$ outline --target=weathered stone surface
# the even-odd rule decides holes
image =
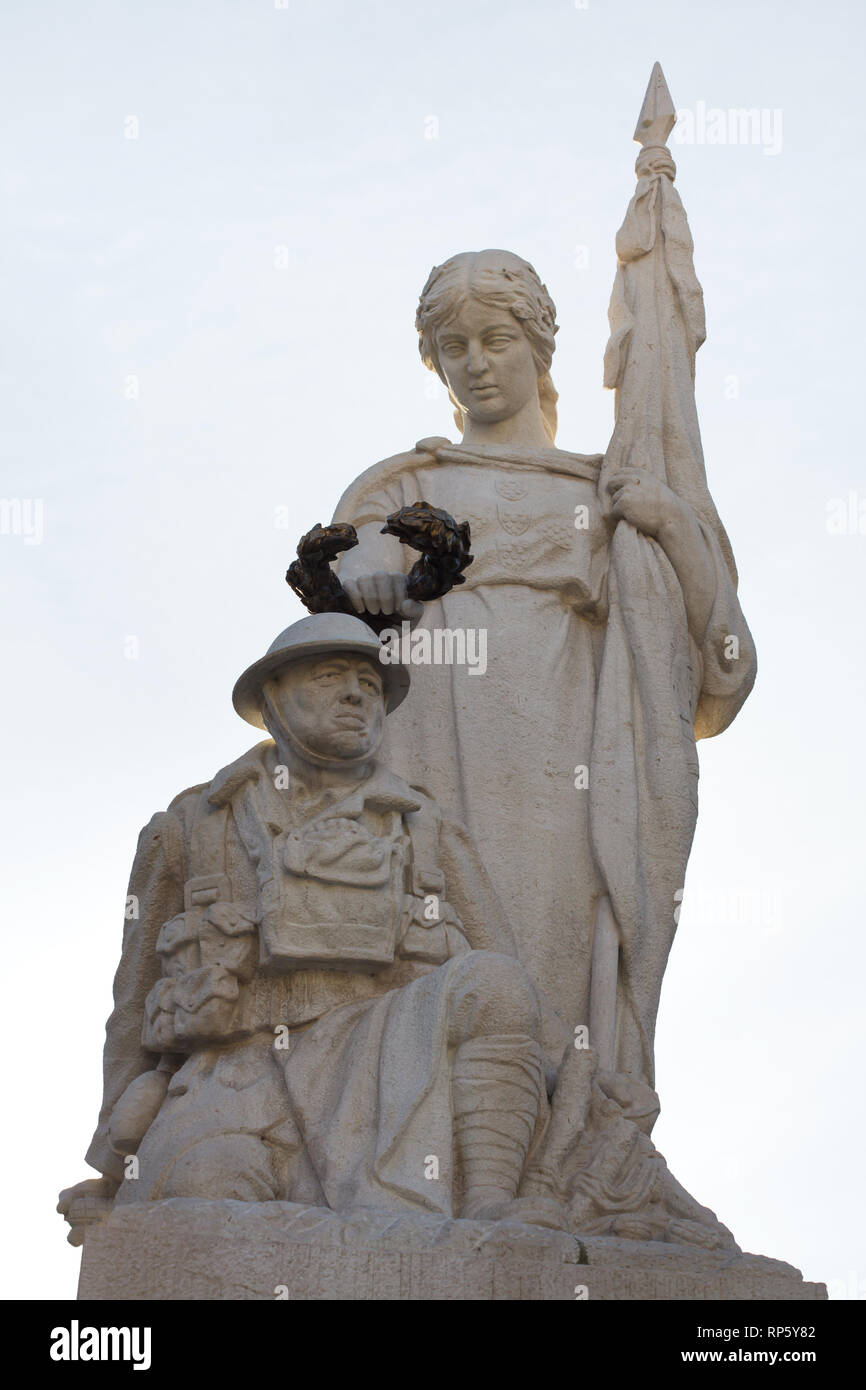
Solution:
[[[270,737],[156,815],[140,836],[106,1045],[104,1102],[87,1161],[101,1174],[60,1194],[74,1244],[86,1238],[82,1296],[103,1298],[324,1298],[571,1299],[584,1288],[596,1299],[810,1298],[821,1295],[788,1266],[741,1253],[731,1231],[679,1183],[650,1139],[659,1108],[653,1053],[660,989],[676,928],[697,813],[698,740],[724,732],[749,694],[757,667],[728,538],[708,489],[693,389],[696,352],[705,336],[702,296],[669,150],[674,104],[656,67],[638,124],[638,184],[619,234],[604,382],[616,391],[615,430],[604,457],[556,448],[555,304],[532,265],[507,250],[460,253],[432,270],[416,314],[422,360],[447,386],[462,440],[431,439],[365,470],[343,495],[331,527],[307,532],[288,578],[315,613],[284,631],[235,686],[236,712]],[[445,589],[418,536],[432,521],[444,546]]]
[[[576,1300],[814,1300],[827,1298],[824,1285],[806,1282],[792,1265],[755,1255],[692,1250],[670,1244],[590,1237],[582,1242],[570,1234],[509,1222],[491,1223],[360,1210],[347,1218],[329,1210],[288,1203],[212,1202],[176,1199],[116,1209],[105,1223],[87,1231],[78,1297],[83,1299],[160,1300]]]

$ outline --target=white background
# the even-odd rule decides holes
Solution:
[[[600,386],[615,233],[634,187],[632,133],[653,61],[659,58],[680,109],[755,107],[782,114],[780,151],[753,144],[672,144],[707,302],[709,338],[698,359],[698,396],[711,487],[738,557],[743,605],[759,646],[759,682],[732,729],[702,747],[701,817],[658,1024],[658,1081],[664,1109],[654,1136],[681,1182],[730,1226],[745,1249],[786,1259],[846,1298],[866,1294],[863,1236],[863,587],[866,535],[828,533],[828,502],[866,491],[863,455],[863,11],[858,3],[743,3],[463,0],[316,3],[312,0],[155,0],[82,6],[17,0],[3,18],[3,497],[44,499],[44,539],[0,535],[5,610],[3,1039],[6,1297],[72,1297],[79,1263],[54,1210],[57,1190],[88,1175],[82,1158],[99,1110],[101,1041],[119,947],[127,876],[139,827],[183,787],[206,780],[253,741],[229,703],[235,677],[300,610],[282,580],[300,532],[329,517],[342,488],[364,467],[428,434],[455,434],[445,394],[420,364],[412,318],[429,267],[462,250],[501,245],[532,260],[553,294],[562,326],[552,374],[560,393],[560,446],[587,453],[606,447],[613,400]]]

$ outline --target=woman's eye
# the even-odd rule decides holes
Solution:
[[[510,337],[504,336],[489,339],[487,345],[494,348],[503,348],[509,346],[513,340]]]

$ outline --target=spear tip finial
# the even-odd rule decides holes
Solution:
[[[633,138],[644,147],[651,145],[664,146],[676,121],[676,111],[660,63],[655,62],[653,67]]]

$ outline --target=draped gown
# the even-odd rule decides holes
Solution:
[[[345,491],[333,518],[362,528],[422,499],[471,524],[473,562],[465,572],[465,583],[424,608],[419,628],[487,629],[487,668],[483,674],[467,665],[412,665],[410,697],[387,721],[385,760],[399,775],[424,788],[471,831],[512,925],[521,960],[558,1019],[550,1050],[563,1047],[575,1026],[589,1022],[593,940],[599,899],[607,893],[613,901],[620,937],[615,1066],[653,1085],[652,1041],[661,981],[673,933],[697,808],[695,736],[718,732],[730,722],[754,680],[754,653],[728,565],[712,528],[700,523],[716,572],[716,599],[701,647],[689,635],[679,583],[661,547],[621,521],[615,531],[598,498],[602,456],[582,456],[554,448],[466,447],[435,438],[369,468]],[[361,538],[365,572],[409,570],[416,554],[370,528]],[[619,582],[611,572],[612,538],[626,529],[637,560],[623,543]],[[734,636],[738,656],[728,658]]]

